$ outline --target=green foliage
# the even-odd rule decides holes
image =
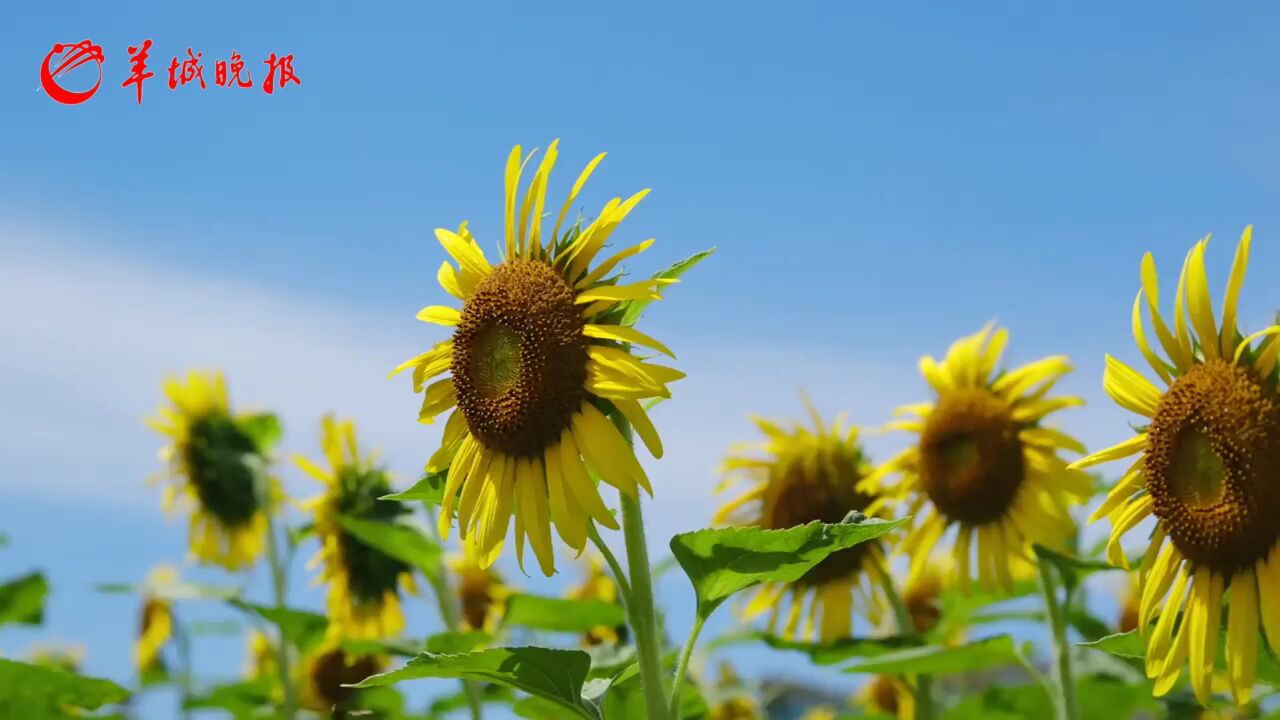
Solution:
[[[675,263],[667,268],[654,274],[653,279],[677,279],[715,252],[716,247],[712,247]],[[619,324],[629,326],[635,324],[651,301],[647,300],[630,300],[619,304],[617,312],[620,311]]]
[[[33,572],[0,585],[0,625],[14,623],[32,625],[42,624],[44,603],[49,591],[48,583],[42,573]]]
[[[236,423],[242,432],[249,436],[260,453],[269,454],[283,437],[283,428],[277,416],[271,413],[259,413],[240,416],[236,419]]]
[[[276,626],[285,640],[304,652],[314,647],[322,638],[327,628],[328,622],[324,615],[308,611],[290,608],[282,608],[247,602],[237,599],[231,599],[228,604],[242,611],[258,617]]]
[[[645,700],[637,663],[632,661],[610,675],[598,679],[595,692],[600,695],[600,704],[604,717],[608,720],[647,720]],[[686,677],[682,692],[679,713],[675,720],[699,720],[707,716],[709,709],[706,700],[695,683]],[[670,673],[674,659],[669,657],[664,663],[664,671]]]
[[[415,528],[399,523],[362,519],[350,516],[338,516],[342,529],[364,544],[419,570],[429,577],[436,577],[440,571],[443,550],[438,543]]]
[[[747,632],[720,638],[708,646],[717,648],[732,644],[751,642],[762,642],[773,649],[796,651],[807,655],[816,665],[833,665],[855,658],[875,658],[909,648],[921,647],[924,643],[920,639],[907,636],[892,636],[880,638],[847,638],[825,642],[810,642],[796,641],[761,632]]]
[[[626,622],[625,611],[619,604],[598,600],[579,600],[539,596],[528,594],[516,594],[509,598],[504,618],[504,624],[540,630],[575,633],[586,632],[596,627],[616,627]]]
[[[1064,555],[1038,544],[1033,546],[1035,553],[1040,557],[1052,563],[1058,571],[1064,588],[1067,593],[1072,593],[1090,575],[1096,572],[1121,569],[1104,562],[1095,560],[1086,560]]]
[[[434,473],[427,473],[412,486],[405,490],[380,497],[384,500],[392,500],[404,502],[416,501],[421,502],[428,507],[441,505],[442,501],[444,488],[447,477],[447,470]]]
[[[1000,635],[957,646],[944,646],[932,645],[907,648],[858,660],[843,668],[845,672],[895,674],[919,673],[933,675],[943,675],[966,672],[1008,665],[1020,662],[1012,638],[1007,635]]]
[[[1078,644],[1077,647],[1090,648],[1108,653],[1117,657],[1136,660],[1144,660],[1146,655],[1147,639],[1135,630],[1127,632],[1109,635],[1096,641]],[[1280,687],[1280,664],[1274,656],[1266,650],[1265,643],[1259,642],[1256,672],[1258,682]],[[1215,657],[1215,667],[1220,671],[1226,672],[1225,659],[1227,655],[1225,651],[1225,642],[1226,632],[1219,634],[1219,645]]]
[[[761,583],[795,581],[832,553],[875,539],[901,524],[904,520],[886,521],[871,519],[858,523],[827,524],[816,522],[785,530],[767,530],[754,527],[707,529],[676,535],[670,542],[672,553],[693,584],[697,598],[697,613],[704,619],[734,593]]]
[[[94,710],[106,705],[124,702],[130,693],[110,680],[86,677],[43,666],[0,659],[0,717],[26,719],[68,717],[74,715],[68,708]]]
[[[264,678],[258,680],[234,682],[215,686],[200,694],[188,698],[183,707],[190,710],[215,709],[226,710],[233,718],[270,717],[262,712],[272,704],[275,683],[268,679]]]
[[[463,654],[445,654],[423,653],[410,660],[405,667],[370,677],[355,686],[361,688],[386,686],[409,680],[425,678],[450,678],[488,682],[505,686],[551,702],[563,709],[573,712],[575,716],[597,720],[601,717],[595,706],[583,700],[582,691],[590,665],[590,658],[586,653],[574,650],[563,650],[535,647],[496,648]]]

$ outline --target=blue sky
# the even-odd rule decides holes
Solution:
[[[927,397],[914,363],[994,318],[1011,329],[1011,362],[1066,352],[1078,366],[1064,386],[1091,402],[1061,421],[1093,448],[1116,440],[1129,418],[1100,391],[1103,352],[1138,362],[1127,328],[1141,254],[1150,249],[1170,281],[1190,242],[1211,231],[1210,284],[1220,292],[1236,237],[1247,222],[1258,230],[1241,316],[1255,330],[1280,306],[1280,251],[1272,239],[1280,219],[1277,10],[1264,4],[1027,5],[646,3],[638,6],[402,3],[368,8],[350,1],[237,8],[206,4],[31,4],[8,9],[0,39],[0,365],[0,526],[13,540],[0,554],[0,574],[45,568],[55,587],[46,629],[0,629],[0,650],[19,653],[35,640],[84,641],[90,670],[121,679],[134,621],[132,600],[95,595],[93,581],[139,579],[152,563],[181,560],[182,524],[165,522],[142,478],[155,469],[158,440],[139,421],[159,403],[159,376],[194,365],[226,368],[238,404],[279,409],[288,424],[287,450],[315,453],[318,416],[329,409],[354,418],[404,479],[428,456],[436,431],[415,424],[416,402],[404,384],[384,381],[385,370],[439,337],[412,317],[419,307],[446,299],[433,280],[443,255],[431,231],[469,218],[483,243],[496,242],[505,153],[562,138],[556,198],[595,152],[611,153],[582,198],[588,214],[611,196],[655,189],[621,229],[619,241],[659,240],[633,269],[644,273],[714,244],[720,251],[650,313],[645,328],[674,348],[689,376],[656,415],[668,438],[668,458],[654,465],[653,543],[708,521],[715,461],[729,441],[752,438],[747,413],[798,417],[797,387],[805,386],[827,414],[848,409],[857,423],[880,424],[896,405]],[[104,87],[84,106],[60,106],[41,93],[36,71],[52,44],[89,37],[105,49]],[[272,94],[212,87],[213,60],[239,50],[258,85],[267,53],[293,53],[300,84]],[[205,54],[207,90],[165,87],[167,60],[189,47]],[[119,84],[128,75],[127,45],[154,40],[143,105]],[[208,674],[236,672],[239,641],[209,639]],[[678,576],[661,587],[679,635],[692,608]],[[785,660],[747,657],[751,673],[785,670]],[[902,437],[870,438],[880,459],[902,446]],[[299,602],[320,603],[297,569]],[[548,593],[564,581],[528,581]],[[287,469],[292,489],[311,489]]]

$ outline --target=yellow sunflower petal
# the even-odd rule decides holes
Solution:
[[[674,354],[664,345],[655,339],[633,328],[619,325],[608,325],[586,324],[583,329],[583,334],[588,337],[628,343],[651,348],[669,356],[675,358]]]
[[[1081,469],[1127,457],[1140,453],[1145,449],[1147,442],[1147,433],[1140,433],[1114,446],[1094,453],[1071,463],[1069,467],[1073,469]]]
[[[1258,650],[1258,609],[1257,586],[1252,568],[1246,570],[1234,576],[1230,584],[1231,603],[1228,612],[1228,625],[1225,652],[1233,698],[1238,705],[1244,705],[1250,701],[1254,683]]]
[[[461,314],[459,310],[452,307],[435,305],[437,306],[428,306],[419,311],[415,318],[421,321],[446,326],[455,326],[461,321]]]
[[[1201,566],[1195,571],[1191,599],[1188,605],[1190,639],[1190,672],[1193,691],[1202,705],[1207,705],[1212,694],[1213,671],[1218,641],[1221,611],[1222,578],[1207,566]]]
[[[1235,350],[1236,316],[1239,296],[1246,274],[1251,243],[1252,227],[1247,225],[1238,244],[1231,269],[1224,301],[1221,336],[1221,357],[1233,357]]]
[[[602,160],[606,157],[606,153],[600,153],[588,163],[575,182],[562,207],[552,232],[552,240],[558,240],[560,236],[560,229],[567,214],[577,196],[588,179]]]
[[[1206,359],[1217,359],[1220,355],[1220,343],[1213,312],[1204,261],[1204,255],[1208,239],[1198,242],[1194,248],[1188,267],[1186,303],[1192,324],[1200,338],[1200,347]],[[1195,656],[1193,639],[1193,661]]]

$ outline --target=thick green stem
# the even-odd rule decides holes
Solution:
[[[1058,720],[1077,720],[1077,706],[1070,660],[1070,646],[1067,640],[1066,629],[1066,614],[1056,595],[1057,584],[1053,578],[1054,569],[1052,563],[1044,557],[1038,557],[1039,580],[1052,630],[1055,655],[1053,670],[1053,679],[1057,691],[1054,698],[1055,714]]]
[[[451,631],[459,628],[460,611],[457,605],[446,572],[443,562],[437,572],[427,576],[436,597],[442,620],[447,630]],[[471,681],[461,680],[472,720],[481,720],[483,715],[483,699],[478,685]],[[428,522],[437,544],[443,544],[436,523]]]
[[[894,613],[897,627],[900,635],[912,635],[916,633],[911,614],[896,589],[891,575],[882,563],[876,563],[875,569],[882,587]],[[915,720],[932,720],[934,713],[931,676],[921,674],[916,677],[913,689],[916,707],[915,712]]]
[[[604,558],[606,563],[609,567],[623,599],[624,609],[631,605],[631,588],[621,565],[614,554],[599,534],[598,530],[592,521],[588,520],[588,536]]]
[[[173,635],[178,657],[178,682],[177,686],[182,717],[187,720],[192,716],[188,704],[191,698],[193,673],[190,637],[186,627],[178,618],[173,618]]]
[[[275,515],[275,506],[271,484],[265,469],[260,467],[256,473],[259,497],[267,523],[268,558],[271,572],[274,604],[277,611],[283,612],[286,607],[287,573],[281,554]],[[286,639],[281,628],[277,627],[278,633],[278,641],[276,646],[279,675],[283,691],[282,717],[286,720],[291,720],[295,717],[297,704],[295,687],[290,669],[290,658]]]
[[[671,718],[679,718],[681,695],[691,656],[705,621],[703,617],[699,614],[695,619],[689,635],[682,650],[676,669],[672,686],[669,713]]]
[[[649,720],[667,720],[667,702],[661,669],[660,652],[649,562],[643,523],[643,517],[639,499],[620,492],[620,497],[631,587],[632,603],[627,607],[635,637],[641,678]]]

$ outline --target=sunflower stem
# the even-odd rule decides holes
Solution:
[[[620,499],[632,591],[632,603],[627,607],[635,637],[641,677],[649,720],[668,720],[666,694],[663,688],[663,683],[651,577],[640,500],[620,492]]]
[[[623,599],[624,609],[628,608],[632,602],[630,584],[621,565],[612,551],[605,542],[592,521],[587,522],[588,536],[604,558],[612,573],[616,584]]]
[[[264,468],[259,465],[255,467],[256,490],[266,519],[267,551],[272,580],[274,607],[282,616],[286,606],[287,577],[285,565],[282,559],[277,531],[275,512],[269,478]],[[278,641],[276,646],[278,671],[283,691],[283,699],[281,714],[285,720],[293,720],[296,713],[296,693],[290,670],[289,651],[283,629],[277,624]]]
[[[910,612],[897,591],[892,576],[882,562],[874,562],[873,567],[893,611],[898,632],[903,636],[915,635],[916,631]],[[934,713],[932,697],[932,684],[930,675],[917,675],[913,688],[916,708],[915,713],[916,720],[932,720]]]
[[[1055,707],[1055,714],[1058,720],[1077,720],[1077,707],[1070,661],[1070,646],[1067,641],[1065,608],[1058,602],[1056,591],[1058,585],[1053,578],[1053,564],[1046,557],[1037,555],[1040,584],[1052,630],[1055,655],[1053,678],[1057,692],[1052,694]]]
[[[435,574],[427,574],[427,578],[433,589],[442,619],[448,632],[458,628],[460,623],[460,611],[455,601],[445,565],[443,562]],[[471,681],[463,680],[461,682],[468,705],[472,720],[483,720],[483,699],[478,685]],[[436,522],[428,522],[433,537],[438,545],[443,545]]]
[[[173,621],[173,634],[178,656],[178,681],[177,686],[182,718],[187,719],[191,718],[191,710],[187,707],[191,696],[193,671],[192,667],[190,639],[186,626],[176,616]]]
[[[699,613],[695,619],[688,637],[683,648],[676,668],[671,691],[671,699],[669,711],[670,718],[680,718],[680,707],[681,695],[691,656],[706,619]]]

